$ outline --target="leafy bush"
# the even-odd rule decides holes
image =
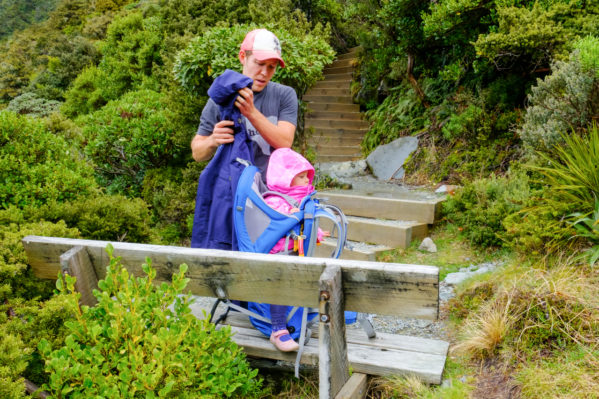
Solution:
[[[577,1],[562,0],[545,2],[530,2],[531,6],[497,6],[497,15],[498,25],[497,29],[480,36],[475,44],[477,54],[491,59],[500,68],[506,68],[523,67],[530,70],[543,65],[547,66],[552,58],[567,52],[567,46],[580,35],[595,33],[592,21],[596,19],[599,9],[596,5],[587,7]]]
[[[177,125],[175,112],[167,107],[165,96],[149,90],[128,93],[118,100],[112,101],[100,110],[80,118],[77,123],[82,127],[82,134],[87,140],[85,151],[94,164],[98,181],[102,186],[106,187],[109,193],[119,193],[134,196],[140,193],[145,171],[151,168],[156,168],[183,161],[189,150],[189,144],[192,133]]]
[[[63,138],[48,131],[43,122],[26,116],[19,116],[12,112],[2,111],[0,115],[0,179],[3,183],[0,187],[0,209],[5,209],[12,205],[19,207],[36,206],[52,201],[66,201],[88,196],[96,190],[97,186],[93,179],[93,169],[81,159],[77,150],[66,142]]]
[[[149,170],[144,179],[142,197],[151,207],[153,218],[161,235],[161,242],[170,243],[178,243],[182,240],[191,236],[191,231],[187,225],[187,221],[194,214],[197,183],[200,173],[206,163],[190,162],[186,168],[165,168]]]
[[[581,218],[587,217],[594,211],[596,198],[599,198],[599,171],[596,160],[599,156],[599,128],[595,126],[586,134],[562,135],[563,144],[559,145],[550,153],[539,153],[539,165],[528,165],[531,169],[540,174],[539,182],[547,187],[524,206],[521,212],[506,219],[504,224],[507,232],[507,238],[516,249],[524,252],[541,254],[554,251],[561,247],[576,247],[580,240],[576,240],[576,230],[571,224]]]
[[[58,111],[61,104],[60,102],[53,100],[49,100],[38,97],[35,93],[27,92],[15,97],[9,104],[5,110],[10,111],[20,114],[27,114],[32,116],[43,117],[47,116],[54,112]]]
[[[79,237],[79,233],[76,229],[68,228],[64,222],[53,223],[44,221],[32,222],[26,222],[18,209],[13,208],[6,210],[0,210],[0,303],[16,298],[27,300],[38,297],[48,298],[52,291],[45,282],[35,278],[28,267],[28,260],[21,239],[28,235],[54,236],[72,238]]]
[[[549,150],[555,145],[561,142],[561,134],[572,130],[579,131],[583,129],[593,120],[599,117],[599,78],[596,77],[597,71],[590,71],[581,64],[579,52],[575,51],[567,62],[556,61],[553,66],[553,73],[543,80],[539,80],[529,96],[530,106],[527,108],[522,128],[517,131],[529,150]]]
[[[518,211],[530,195],[528,179],[524,174],[520,173],[510,177],[493,177],[476,180],[456,191],[455,195],[443,203],[443,208],[447,219],[458,226],[471,243],[482,246],[499,246],[503,244],[500,233],[504,230],[502,223],[505,217]]]
[[[428,122],[424,116],[422,116],[423,108],[416,96],[407,86],[401,86],[395,91],[388,96],[379,107],[367,113],[367,117],[372,123],[371,127],[366,136],[363,142],[363,146],[367,152],[371,152],[379,145],[388,143],[402,136],[410,135],[422,129]]]
[[[71,202],[59,203],[50,203],[38,208],[29,208],[25,210],[25,217],[30,220],[43,219],[53,221],[64,220],[68,226],[77,228],[83,238],[89,239],[137,242],[150,242],[151,232],[149,227],[150,215],[147,204],[140,198],[130,199],[120,195],[101,195]]]
[[[307,89],[322,77],[322,69],[333,60],[334,52],[326,42],[327,34],[323,29],[316,29],[302,37],[291,35],[287,30],[274,27],[270,24],[260,25],[236,25],[229,28],[223,27],[218,27],[205,31],[203,35],[193,39],[187,47],[178,53],[174,68],[175,78],[189,91],[200,93],[205,93],[211,84],[213,76],[218,76],[226,69],[241,71],[242,66],[238,59],[239,46],[248,32],[254,29],[263,27],[272,30],[282,43],[283,58],[286,64],[286,68],[278,68],[273,80],[295,88],[299,96],[303,95]]]
[[[172,284],[164,283],[158,286],[153,284],[156,274],[148,257],[143,267],[146,277],[134,279],[116,258],[112,257],[112,247],[108,247],[110,262],[105,279],[99,282],[99,290],[93,291],[99,303],[93,308],[79,307],[74,320],[66,323],[70,333],[65,340],[65,346],[53,349],[46,339],[38,344],[51,379],[43,388],[55,395],[80,397],[85,396],[125,397],[148,396],[192,398],[199,397],[248,397],[258,393],[260,382],[256,380],[257,370],[251,370],[242,351],[231,339],[230,328],[217,329],[205,319],[199,321],[190,311],[190,297],[181,295],[189,279],[184,277],[188,265],[181,265],[178,273],[173,275]],[[74,278],[67,275],[57,281],[57,286],[62,296],[66,296],[72,304],[76,305],[80,294],[73,292]]]
[[[89,66],[76,78],[65,96],[65,104],[62,109],[64,113],[72,117],[89,113],[99,109],[111,100],[115,100],[127,92],[132,90],[149,89],[158,90],[158,83],[153,76],[156,68],[160,68],[163,63],[160,53],[164,39],[157,18],[144,18],[140,12],[135,12],[128,15],[115,18],[108,28],[105,40],[100,46],[103,56],[99,64]]]

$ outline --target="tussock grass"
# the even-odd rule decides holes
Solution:
[[[599,298],[596,294],[597,274],[591,270],[572,264],[571,258],[559,258],[554,267],[547,269],[530,269],[521,274],[497,272],[489,279],[496,282],[495,295],[468,316],[460,329],[460,341],[453,349],[476,356],[485,357],[495,354],[502,348],[510,348],[529,352],[545,349],[553,350],[571,345],[592,344],[599,334]],[[465,288],[460,296],[473,291]],[[455,302],[461,301],[459,295]]]
[[[522,399],[545,398],[564,399],[599,398],[599,351],[592,352],[592,348],[582,347],[575,351],[565,353],[558,358],[545,359],[528,364],[515,376],[521,387],[521,395]]]

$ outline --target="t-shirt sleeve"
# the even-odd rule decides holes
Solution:
[[[204,108],[201,115],[200,122],[197,132],[198,135],[206,136],[210,136],[213,132],[214,126],[220,119],[220,113],[217,104],[211,99],[209,99]]]
[[[286,121],[291,123],[297,127],[298,109],[298,102],[297,95],[294,89],[290,87],[286,86],[280,86],[284,88],[281,95],[280,109],[278,117],[278,121]]]

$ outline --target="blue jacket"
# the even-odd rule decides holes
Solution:
[[[219,146],[214,156],[201,174],[199,178],[191,242],[191,248],[209,248],[231,250],[238,250],[237,241],[234,230],[233,217],[233,200],[239,178],[245,166],[236,161],[238,157],[253,163],[253,152],[252,143],[246,131],[243,118],[239,110],[234,103],[240,89],[251,86],[253,82],[251,78],[227,69],[223,74],[216,78],[208,91],[208,95],[219,107],[221,120],[233,120],[234,126],[235,140],[231,143]]]

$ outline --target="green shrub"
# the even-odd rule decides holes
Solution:
[[[178,243],[182,240],[191,236],[191,232],[187,225],[187,219],[194,214],[197,183],[201,171],[206,163],[190,162],[186,168],[165,168],[149,170],[144,179],[142,194],[142,198],[150,205],[154,219],[161,237],[161,242],[170,243]]]
[[[595,77],[597,72],[586,70],[580,62],[579,53],[575,52],[570,56],[570,60],[566,62],[556,61],[553,66],[553,72],[542,80],[538,80],[529,97],[530,106],[527,108],[523,124],[518,133],[529,150],[550,150],[553,146],[562,142],[561,135],[566,132],[583,130],[591,121],[599,117],[599,78]]]
[[[100,110],[80,118],[78,122],[87,141],[85,151],[95,165],[97,181],[111,193],[117,193],[133,196],[139,195],[144,176],[147,169],[163,167],[171,163],[182,163],[189,152],[189,144],[192,134],[177,124],[177,118],[175,112],[167,107],[165,95],[148,90],[127,93],[118,100],[112,101]]]
[[[21,241],[26,235],[34,235],[79,238],[79,232],[75,229],[68,228],[64,222],[53,223],[44,221],[27,222],[19,209],[13,207],[7,210],[0,210],[0,398],[24,397],[24,384],[21,377],[25,377],[39,385],[47,379],[42,362],[36,347],[40,339],[44,338],[58,345],[62,345],[65,333],[63,322],[73,317],[73,313],[64,299],[58,297],[42,302],[52,296],[53,281],[36,279],[28,265],[29,262]]]
[[[53,223],[44,221],[26,222],[18,209],[11,208],[7,210],[0,210],[0,302],[15,298],[26,300],[38,297],[48,298],[52,290],[45,282],[35,278],[28,267],[28,260],[21,242],[22,238],[28,235],[34,235],[68,237],[72,238],[79,237],[79,233],[76,229],[68,228],[64,222]]]
[[[523,173],[515,173],[513,177],[492,177],[473,181],[457,191],[453,196],[443,203],[443,209],[447,219],[458,226],[471,243],[486,247],[504,245],[500,235],[504,229],[502,222],[505,217],[518,211],[530,195],[528,179]]]
[[[553,251],[561,247],[575,247],[579,242],[575,229],[572,225],[576,220],[589,216],[595,209],[595,202],[599,195],[599,169],[597,165],[599,154],[599,128],[595,125],[588,133],[565,135],[560,136],[563,144],[556,146],[551,153],[539,153],[539,165],[530,164],[529,168],[540,174],[539,182],[547,188],[535,195],[534,200],[527,202],[520,213],[508,217],[504,223],[507,233],[507,238],[517,250],[541,254]]]
[[[388,143],[402,136],[410,135],[422,129],[428,122],[423,114],[423,107],[413,91],[403,84],[387,97],[380,106],[366,114],[368,119],[373,123],[365,137],[362,145],[367,152],[371,152],[379,145]]]
[[[218,76],[227,69],[241,71],[242,66],[238,59],[239,46],[248,32],[257,28],[267,28],[277,35],[282,44],[282,56],[287,67],[278,69],[272,80],[291,86],[296,89],[298,96],[302,96],[308,88],[321,78],[323,67],[333,61],[334,51],[326,42],[327,32],[321,29],[316,29],[302,37],[290,34],[286,29],[273,27],[271,23],[259,26],[255,25],[237,25],[230,27],[217,27],[206,31],[200,36],[193,39],[187,47],[178,53],[174,68],[175,79],[190,92],[205,93],[212,82],[212,77]]]
[[[61,104],[60,102],[53,100],[48,100],[37,96],[35,93],[27,92],[15,97],[9,104],[5,110],[10,111],[20,114],[26,114],[38,117],[45,117],[58,110]]]
[[[19,116],[12,112],[2,111],[0,115],[0,182],[0,209],[5,209],[11,205],[19,207],[32,206],[38,206],[50,201],[66,201],[90,195],[97,187],[93,179],[93,171],[89,165],[82,160],[77,150],[60,137],[47,130],[42,121],[25,116]]]
[[[147,204],[140,198],[130,199],[120,195],[102,195],[71,202],[59,203],[51,203],[36,209],[30,207],[24,211],[27,219],[32,220],[43,219],[53,221],[63,220],[70,227],[77,228],[83,238],[89,239],[134,242],[150,242],[151,232],[149,225],[150,215]]]
[[[153,285],[156,274],[148,257],[143,267],[146,277],[134,278],[121,265],[119,259],[112,256],[112,250],[109,245],[110,264],[105,279],[99,282],[99,290],[93,291],[99,303],[93,308],[83,306],[76,314],[76,319],[66,323],[70,333],[65,340],[65,346],[54,349],[46,339],[39,344],[50,378],[44,388],[54,395],[73,397],[86,397],[100,395],[111,398],[132,397],[176,397],[185,398],[208,397],[248,397],[256,395],[261,381],[256,381],[257,370],[251,370],[242,351],[231,339],[230,328],[217,329],[206,320],[199,320],[189,311],[190,296],[180,296],[189,280],[184,277],[188,265],[182,265],[172,279],[172,284]],[[70,302],[77,304],[80,295],[73,292],[74,277],[65,276],[56,283],[61,295],[67,296]]]
[[[533,190],[529,199],[523,203],[522,208],[518,212],[507,215],[503,222],[503,227],[500,235],[506,243],[506,246],[529,256],[538,256],[554,252],[572,245],[575,231],[566,221],[564,216],[573,213],[576,208],[572,204],[559,200],[551,190]]]
[[[79,115],[83,115],[99,109],[106,104],[109,100],[117,97],[115,93],[111,92],[111,87],[105,84],[108,79],[106,72],[95,66],[89,66],[82,71],[73,82],[70,88],[65,94],[65,102],[61,109],[64,114],[70,117],[75,117]]]

